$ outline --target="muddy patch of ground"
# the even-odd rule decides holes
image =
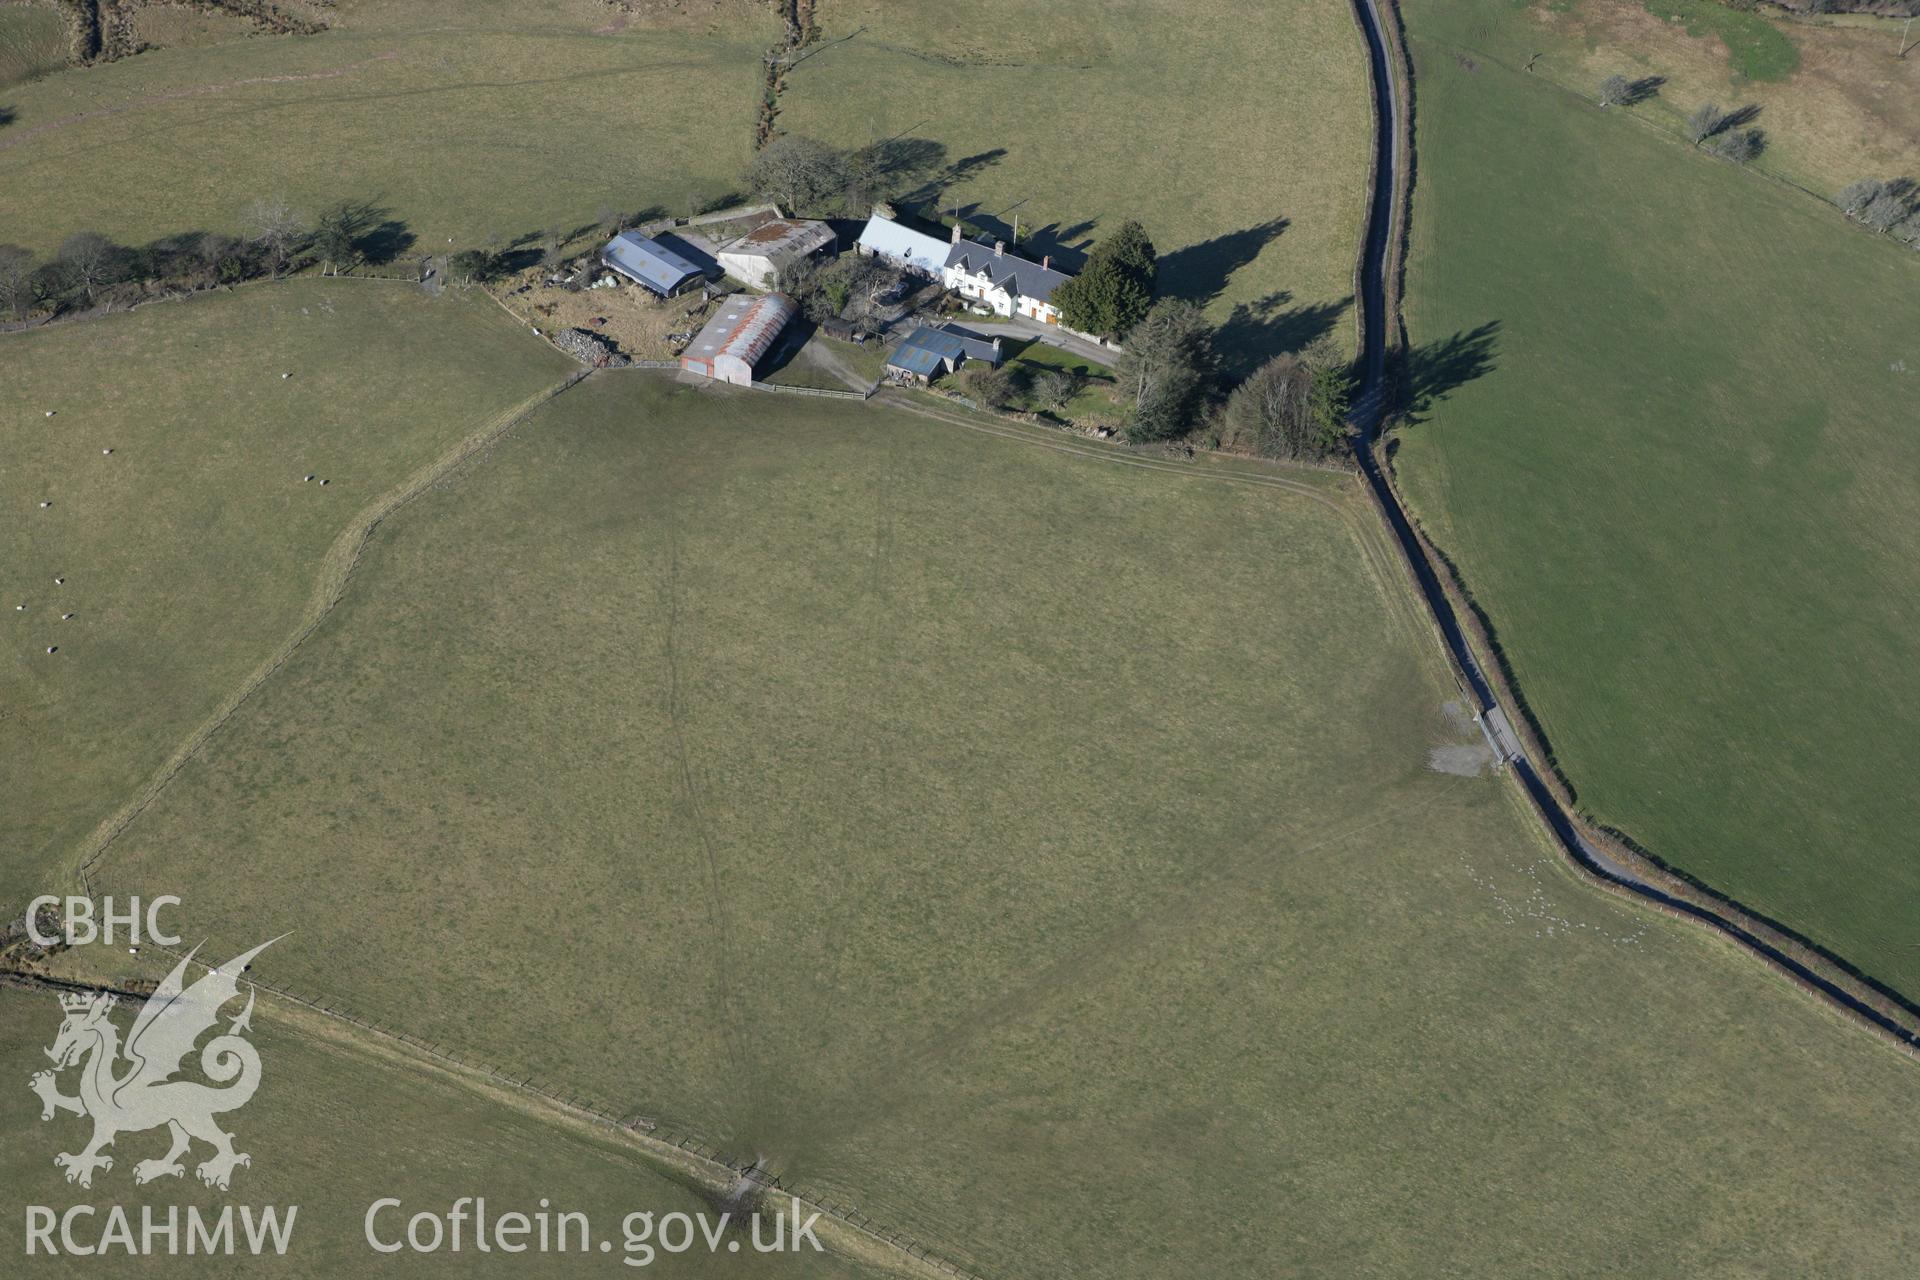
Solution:
[[[1463,704],[1456,700],[1449,700],[1442,705],[1443,736],[1453,740],[1436,743],[1429,749],[1427,766],[1430,771],[1465,777],[1481,777],[1491,766],[1493,757],[1483,734]]]

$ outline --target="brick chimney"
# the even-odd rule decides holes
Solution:
[[[1044,255],[1041,263],[1043,270],[1050,270],[1050,255]]]
[[[1004,256],[1005,242],[1002,240],[996,240],[994,247],[994,253],[997,258]]]
[[[957,245],[961,239],[961,226],[957,221],[952,229],[951,242]]]

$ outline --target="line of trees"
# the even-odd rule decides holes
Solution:
[[[1219,414],[1217,424],[1223,447],[1249,450],[1259,456],[1318,462],[1345,459],[1350,431],[1348,420],[1352,379],[1351,367],[1324,338],[1301,353],[1284,353],[1269,360],[1230,394]]]
[[[1324,338],[1300,352],[1275,355],[1222,399],[1220,364],[1213,347],[1213,331],[1200,307],[1190,301],[1171,299],[1156,303],[1132,333],[1116,371],[1121,389],[1129,402],[1124,437],[1135,446],[1169,441],[1198,432],[1222,448],[1273,458],[1318,462],[1345,460],[1349,447],[1349,412],[1353,381],[1352,365]]]
[[[944,147],[926,140],[905,137],[882,140],[850,151],[803,135],[784,134],[757,152],[742,176],[743,185],[758,199],[772,201],[792,216],[863,216],[875,202],[890,199],[922,179],[944,153]]]
[[[364,202],[340,203],[310,221],[282,199],[257,200],[243,215],[244,236],[198,231],[167,236],[139,246],[121,244],[98,231],[82,230],[67,236],[53,256],[44,259],[24,246],[0,243],[0,307],[17,321],[45,311],[56,315],[72,309],[133,304],[143,298],[231,285],[250,279],[276,277],[311,262],[330,275],[351,270],[360,264],[390,261],[414,242],[403,225],[386,217],[386,211]]]
[[[1850,185],[1839,193],[1835,201],[1850,219],[1878,233],[1890,236],[1920,250],[1920,185],[1906,177],[1890,180],[1864,179]]]

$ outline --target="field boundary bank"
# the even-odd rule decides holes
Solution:
[[[51,328],[62,328],[96,322],[155,306],[184,303],[247,289],[312,280],[352,280],[421,287],[421,282],[407,277],[375,274],[322,274],[298,271],[276,276],[268,276],[143,298],[117,309],[102,306],[67,315],[49,315],[35,322],[8,321],[0,322],[0,339],[9,335],[35,333]]]
[[[1620,833],[1591,824],[1573,807],[1571,787],[1559,773],[1473,604],[1454,577],[1453,566],[1425,539],[1393,481],[1391,467],[1379,450],[1378,427],[1399,403],[1388,359],[1387,317],[1382,316],[1373,349],[1363,354],[1369,384],[1358,401],[1379,406],[1364,419],[1356,449],[1376,511],[1387,525],[1404,570],[1428,607],[1425,612],[1461,688],[1486,715],[1501,707],[1501,698],[1522,711],[1518,748],[1508,761],[1526,799],[1575,873],[1603,890],[1703,926],[1747,950],[1790,983],[1906,1055],[1920,1061],[1920,1021],[1911,1002],[1849,964],[1738,903],[1678,875]],[[1393,0],[1353,0],[1369,43],[1369,64],[1375,78],[1376,119],[1411,117],[1411,61],[1405,45],[1390,38],[1384,8],[1397,29],[1401,19]],[[1393,232],[1410,235],[1411,134],[1407,134],[1394,164],[1393,208],[1371,210],[1362,273],[1396,309],[1392,321],[1404,340],[1404,320],[1390,276],[1405,265],[1392,246]],[[1483,663],[1475,648],[1491,653],[1492,661]]]
[[[330,615],[347,590],[364,549],[381,523],[496,441],[538,409],[594,373],[592,368],[582,368],[515,404],[501,410],[361,510],[327,548],[300,625],[195,728],[136,793],[94,828],[73,859],[84,892],[92,896],[91,871],[111,846],[254,693],[283,666]]]
[[[709,1187],[723,1191],[744,1179],[761,1191],[791,1196],[864,1239],[898,1252],[894,1268],[964,1280],[991,1280],[986,1274],[951,1261],[903,1233],[894,1231],[849,1204],[815,1194],[760,1166],[758,1159],[742,1160],[729,1155],[694,1129],[671,1127],[639,1113],[619,1111],[583,1094],[556,1088],[533,1073],[506,1071],[443,1042],[433,1042],[357,1014],[327,996],[309,994],[249,975],[244,982],[319,1017],[389,1043],[391,1052],[426,1066],[416,1055],[423,1055],[472,1078],[466,1083],[511,1090],[616,1133],[639,1145],[644,1155],[663,1165],[690,1164],[703,1174]],[[151,993],[130,986],[67,979],[32,971],[0,970],[0,986],[46,992],[101,992],[143,1002]],[[148,948],[207,972],[212,964],[175,947],[148,942]]]

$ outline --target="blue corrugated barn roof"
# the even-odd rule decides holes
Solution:
[[[604,264],[662,294],[670,293],[688,280],[703,274],[695,264],[657,241],[631,232],[624,232],[614,238],[603,248],[601,257]]]
[[[951,361],[956,369],[966,358],[965,348],[961,340],[946,332],[923,326],[914,331],[900,346],[889,360],[889,366],[899,368],[918,375],[929,376],[944,369],[946,362]]]

